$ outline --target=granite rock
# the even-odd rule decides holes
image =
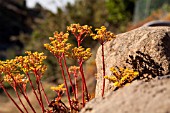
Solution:
[[[118,90],[109,92],[110,93],[106,94],[104,98],[101,97],[95,98],[86,104],[86,106],[82,109],[80,113],[170,113],[170,86],[170,76],[165,76],[162,78],[157,78],[153,80],[146,82],[139,80],[138,82],[137,80],[133,82],[128,86],[123,87]]]
[[[111,76],[110,67],[114,66],[115,67],[124,67],[137,70],[142,76],[147,78],[147,79],[156,77],[157,76],[161,76],[166,75],[170,73],[170,27],[142,27],[128,32],[116,35],[116,38],[111,41],[106,43],[104,47],[105,53],[105,55],[106,75]],[[95,94],[95,97],[99,97],[101,96],[102,86],[102,62],[101,51],[101,47],[99,47],[96,57],[97,73],[97,82]],[[113,85],[113,83],[106,80],[105,91],[106,93],[112,89]]]

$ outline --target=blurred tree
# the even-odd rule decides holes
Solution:
[[[90,25],[94,27],[99,27],[104,24],[106,19],[105,18],[107,13],[106,10],[104,3],[105,5],[105,0],[99,0],[101,1],[95,0],[76,0],[74,5],[68,4],[66,7],[66,9],[67,15],[71,23],[81,23],[79,24],[83,25],[85,24]]]
[[[128,22],[132,20],[133,13],[135,1],[137,0],[106,0],[106,7],[108,11],[108,18],[106,18],[112,30],[116,32],[120,32],[125,31],[126,26],[128,23]]]

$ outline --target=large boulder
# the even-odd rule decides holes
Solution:
[[[165,76],[162,78],[161,76],[161,79],[159,78],[152,80],[148,81],[150,82],[139,81],[135,81],[128,86],[123,87],[118,90],[109,93],[103,98],[99,97],[92,100],[84,107],[80,113],[170,113],[170,77],[169,79],[170,76]]]
[[[111,41],[106,43],[104,47],[105,56],[106,74],[107,76],[111,75],[110,68],[110,67],[114,66],[115,67],[124,67],[137,70],[143,77],[149,79],[149,78],[153,78],[157,76],[162,76],[170,73],[170,27],[142,27],[125,33],[119,34],[116,37],[116,38]],[[99,97],[101,96],[102,86],[102,63],[101,50],[101,46],[98,50],[96,57],[97,73],[97,83],[96,88],[95,97]],[[105,91],[106,92],[107,92],[113,87],[113,83],[106,80]],[[115,102],[111,103],[112,104]]]

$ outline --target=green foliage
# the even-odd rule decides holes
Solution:
[[[122,0],[107,0],[106,4],[109,12],[111,14],[108,16],[108,20],[111,21],[113,21],[115,23],[122,21],[126,19],[127,12],[125,12],[125,4],[123,4]]]
[[[116,27],[111,29],[115,29],[117,27],[120,29],[117,31],[124,31],[125,29],[126,24],[131,20],[132,20],[132,16],[134,7],[134,4],[135,0],[106,0],[106,7],[108,12],[108,16],[107,20],[110,24],[114,26],[114,27]]]

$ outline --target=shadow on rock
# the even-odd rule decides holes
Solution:
[[[155,78],[157,76],[161,76],[164,74],[161,72],[165,70],[162,68],[162,64],[159,64],[152,59],[151,56],[150,56],[147,54],[140,52],[142,51],[137,51],[136,54],[136,56],[129,55],[129,59],[127,59],[126,63],[130,64],[134,70],[138,71],[139,73],[139,77],[136,79],[143,79],[150,80],[151,78]]]

